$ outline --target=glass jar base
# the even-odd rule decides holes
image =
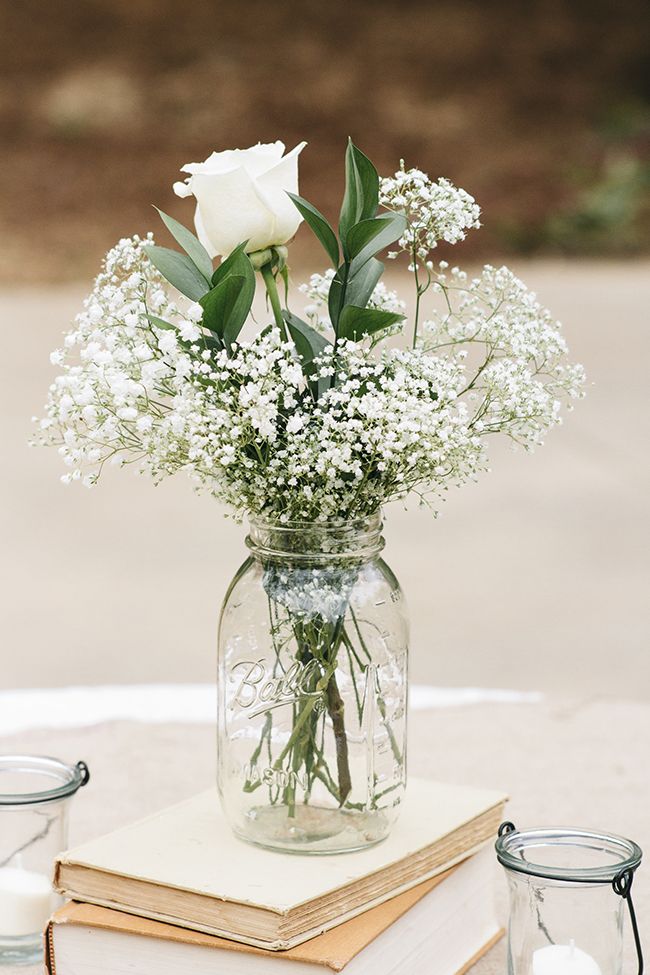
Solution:
[[[43,937],[39,934],[14,937],[0,935],[0,967],[7,966],[22,966],[35,965],[43,962]]]
[[[389,833],[395,817],[395,810],[391,817],[384,811],[372,811],[366,812],[336,809],[302,804],[298,804],[290,811],[287,805],[263,806],[255,807],[249,811],[242,828],[235,828],[235,834],[245,841],[264,848],[302,855],[307,854],[323,855],[358,851],[381,842]]]

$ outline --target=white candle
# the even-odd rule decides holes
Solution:
[[[50,881],[44,874],[11,867],[0,868],[0,936],[23,936],[37,933],[43,930],[50,916],[52,908],[53,893]]]
[[[551,945],[534,951],[532,965],[532,975],[602,975],[601,969],[591,955],[576,947],[573,940],[569,945]]]

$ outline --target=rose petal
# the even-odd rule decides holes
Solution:
[[[278,141],[271,144],[258,144],[247,149],[237,149],[214,152],[204,161],[199,163],[188,163],[181,167],[181,171],[189,173],[190,175],[205,174],[226,173],[243,167],[253,178],[265,172],[281,159],[285,148],[282,142]]]
[[[198,239],[207,251],[210,257],[214,258],[217,254],[205,230],[198,203],[195,210],[194,223]]]
[[[257,179],[256,187],[261,198],[276,217],[272,235],[268,242],[272,244],[282,244],[288,241],[296,232],[303,219],[286,192],[298,193],[298,156],[307,143],[302,142],[283,158],[280,162]]]
[[[192,196],[192,191],[190,186],[186,182],[182,181],[178,181],[173,184],[173,190],[176,195],[182,198],[186,198]]]
[[[257,178],[275,166],[282,158],[286,146],[280,140],[270,144],[258,144],[246,150],[235,150],[240,156],[240,163],[252,177]]]
[[[213,152],[205,161],[197,163],[189,163],[182,166],[180,171],[189,173],[190,175],[205,174],[210,174],[231,171],[239,166],[234,155],[235,150],[227,150],[220,152]]]
[[[215,174],[198,174],[192,178],[192,187],[200,212],[202,231],[211,244],[212,254],[227,255],[242,241],[248,240],[247,251],[251,252],[265,247],[269,244],[274,227],[273,213],[266,206],[256,191],[252,180],[242,167],[229,173]]]

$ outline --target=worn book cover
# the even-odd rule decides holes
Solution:
[[[222,816],[216,791],[212,790],[61,855],[56,865],[55,882],[57,889],[71,899],[89,902],[273,949],[287,949],[442,872],[478,850],[496,834],[506,796],[498,792],[411,779],[399,820],[388,838],[376,846],[349,855],[318,857],[317,869],[305,869],[305,859],[255,848],[236,839]]]

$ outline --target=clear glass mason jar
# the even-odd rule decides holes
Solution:
[[[42,933],[51,913],[63,900],[52,891],[51,881],[54,859],[67,845],[69,799],[90,779],[87,767],[82,761],[72,766],[51,757],[18,756],[0,756],[0,964],[30,964],[42,959]]]
[[[623,958],[623,926],[625,899],[620,892],[631,880],[643,854],[636,843],[615,835],[570,828],[533,829],[519,832],[506,823],[507,828],[496,842],[497,857],[506,870],[510,896],[510,910],[508,934],[508,975],[621,975]],[[625,884],[619,889],[616,878],[623,878]]]
[[[280,524],[259,518],[252,520],[247,542],[251,554],[238,571],[224,600],[219,629],[219,713],[218,782],[223,809],[235,833],[245,840],[269,848],[299,853],[328,853],[358,850],[384,839],[397,817],[406,782],[406,729],[408,624],[404,598],[395,576],[380,557],[383,544],[381,515],[336,526],[325,524]]]

